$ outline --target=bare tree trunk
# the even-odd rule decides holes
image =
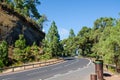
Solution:
[[[115,56],[114,59],[115,66],[115,70],[117,73],[118,63],[118,56]]]

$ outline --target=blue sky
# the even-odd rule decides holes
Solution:
[[[76,35],[79,32],[83,26],[92,27],[94,22],[97,18],[104,17],[108,17],[119,18],[120,16],[118,15],[120,11],[120,0],[40,0],[42,5],[38,6],[38,11],[39,9],[40,14],[45,14],[47,17],[48,21],[44,23],[44,29],[47,34],[48,29],[49,29],[52,22],[53,21],[55,21],[58,28],[58,29],[61,39],[67,38],[69,34],[70,29],[72,28],[74,31]]]

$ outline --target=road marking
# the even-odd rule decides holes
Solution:
[[[63,74],[57,74],[52,77],[45,79],[43,80],[51,80],[58,77],[62,75]]]
[[[66,67],[78,62],[79,62],[79,60],[75,60],[77,61],[70,63],[66,65],[63,66]]]
[[[62,66],[57,67],[50,70],[56,70],[62,68]]]
[[[88,61],[91,61],[87,64],[87,68],[92,62],[91,60]]]
[[[91,63],[92,65],[92,61],[88,59],[89,61],[88,65],[87,63],[85,67],[84,65],[82,68],[79,68],[75,70],[68,71],[67,73],[61,74],[57,74],[52,77],[45,79],[43,80],[55,80],[59,77],[71,75],[69,74],[73,73],[74,75],[75,72],[79,72],[83,70],[84,70],[90,66]],[[69,64],[63,66],[65,67],[69,66],[73,64],[74,66],[74,63],[79,62],[79,60],[78,60],[74,62]]]
[[[71,70],[69,71],[67,72],[70,73],[74,72],[75,71]]]
[[[68,73],[61,74],[57,74],[52,77],[45,79],[43,80],[54,80],[58,77],[65,76],[70,74],[73,73],[84,70],[84,69],[88,68],[91,63],[91,60],[87,65],[87,66],[82,67],[84,68],[78,68],[77,70],[73,70],[66,72]]]
[[[68,61],[63,61],[65,62],[62,62],[50,65],[38,68],[38,69],[47,68],[52,66],[59,65],[59,64],[67,62]]]
[[[27,74],[27,76],[29,76],[42,73],[48,71],[46,70],[42,71],[40,71]]]
[[[4,78],[6,79],[1,79],[4,80],[9,80],[13,78]]]
[[[52,77],[57,77],[63,75],[61,74],[57,74]]]

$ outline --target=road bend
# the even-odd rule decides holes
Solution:
[[[92,62],[90,60],[86,59],[82,58],[84,59],[72,58],[66,58],[65,61],[60,63],[47,66],[34,69],[30,70],[29,70],[18,72],[13,73],[9,74],[0,75],[0,80],[87,80],[88,79],[90,74],[93,72],[94,72],[94,66]]]

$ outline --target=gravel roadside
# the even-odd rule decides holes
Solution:
[[[120,74],[110,73],[112,72],[106,71],[104,73],[104,79],[107,80],[120,80]]]

